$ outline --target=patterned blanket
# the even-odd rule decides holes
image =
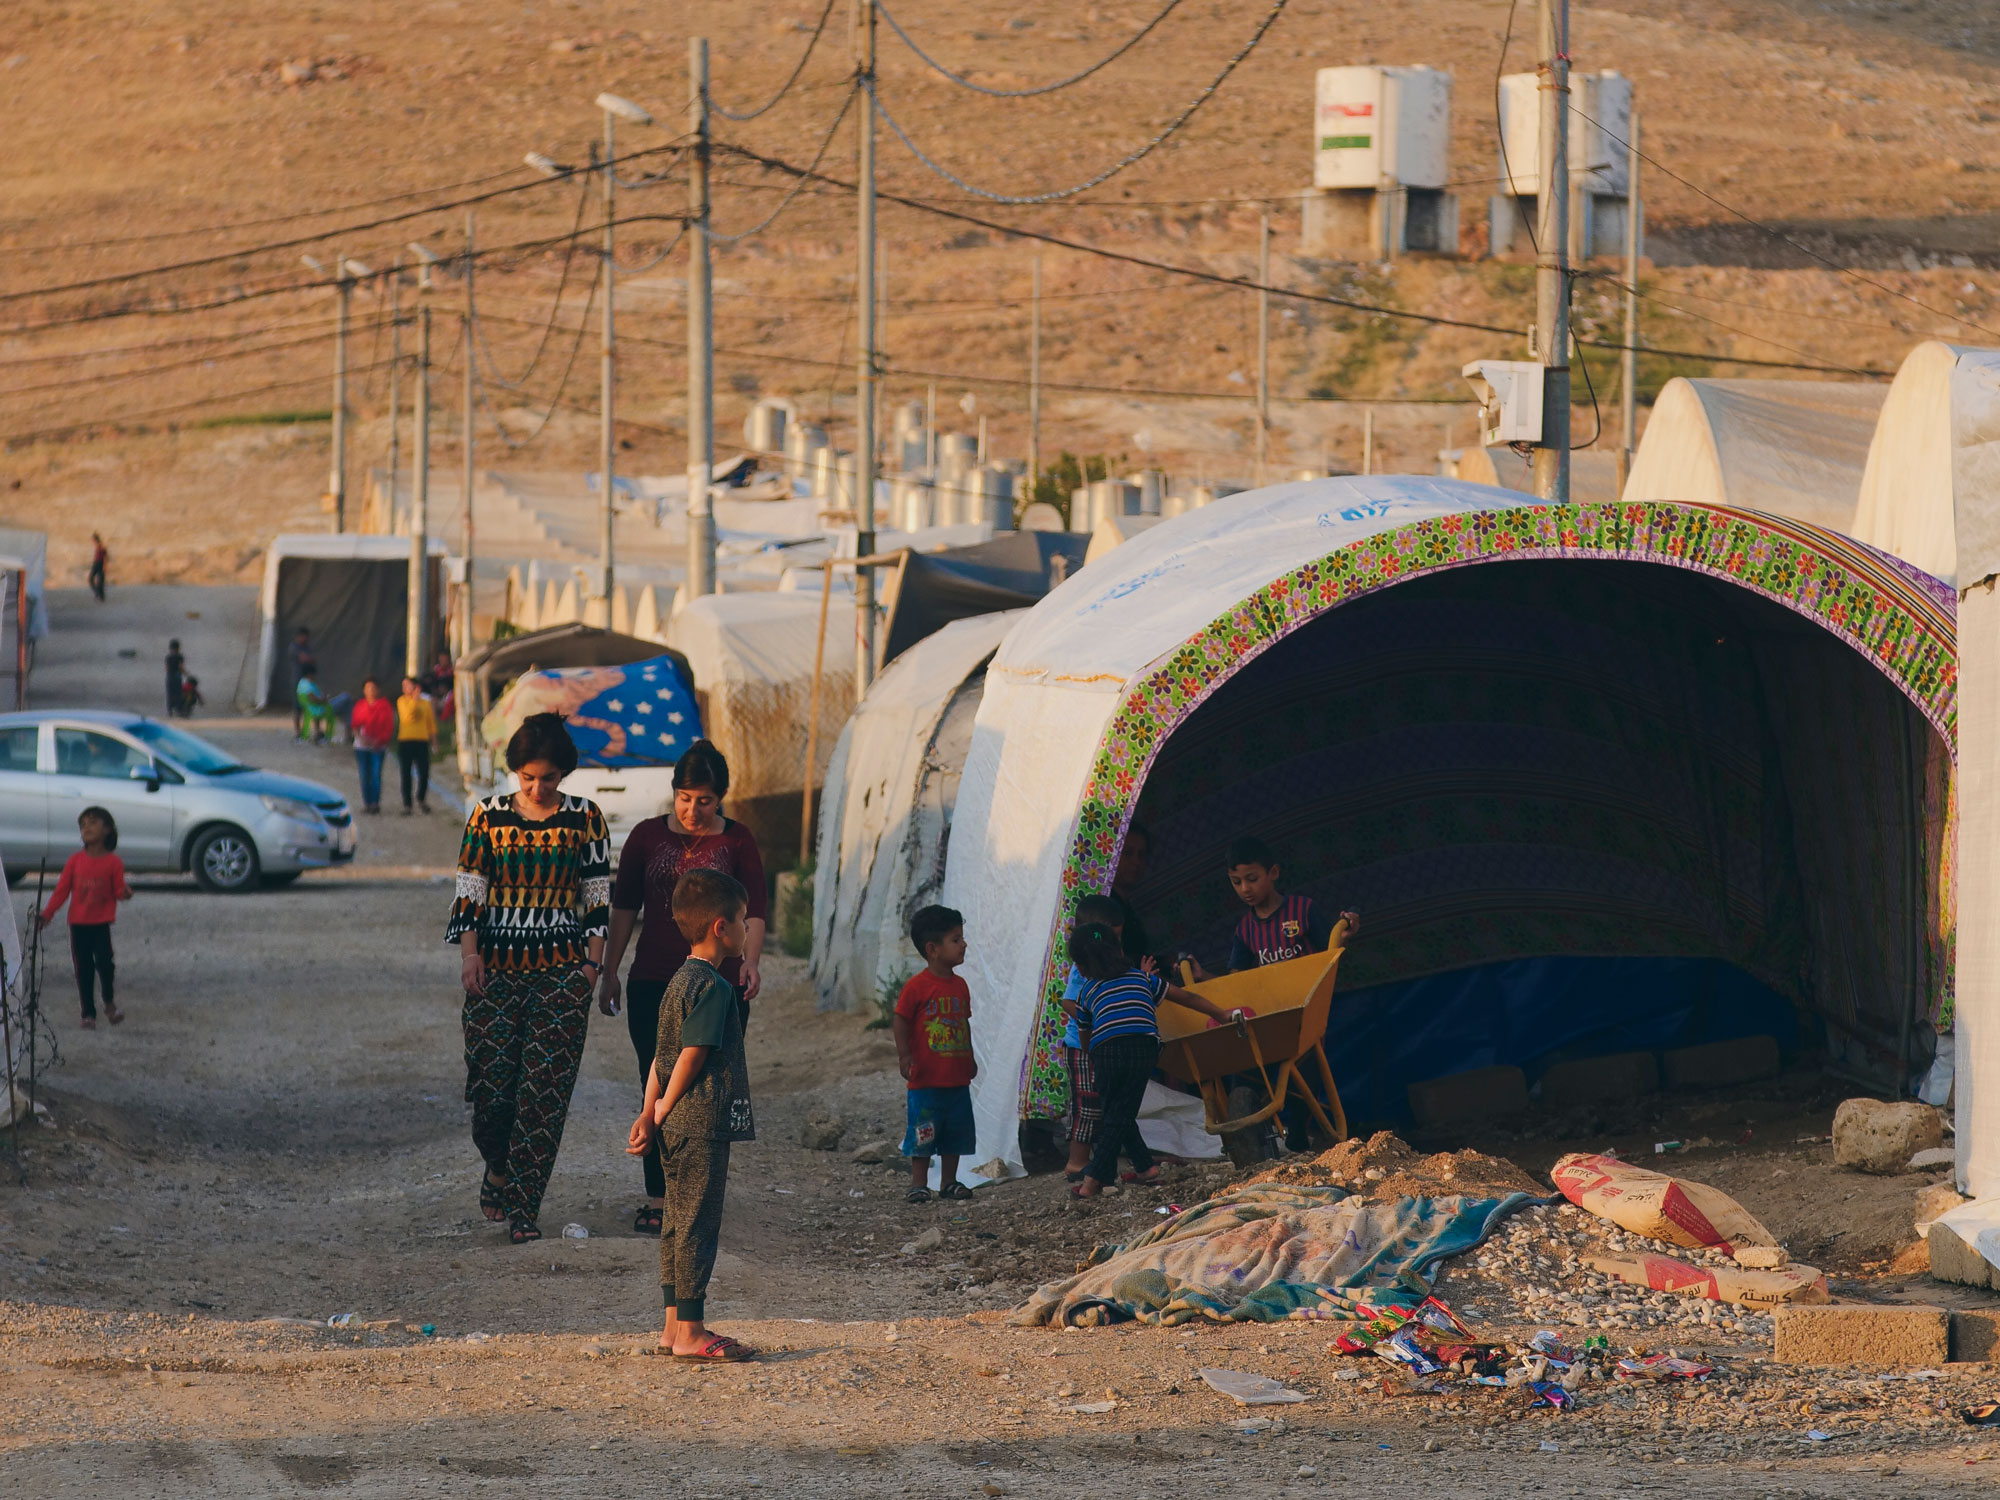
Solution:
[[[1364,1320],[1370,1307],[1412,1307],[1428,1293],[1430,1267],[1483,1243],[1505,1216],[1540,1200],[1519,1193],[1492,1200],[1451,1196],[1369,1203],[1339,1188],[1264,1184],[1235,1190],[1203,1202],[1123,1245],[1099,1246],[1086,1269],[1064,1281],[1042,1286],[1009,1320],[1022,1326],[1108,1323],[1129,1320],[1173,1326],[1199,1318],[1221,1322],[1274,1322],[1289,1318]]]

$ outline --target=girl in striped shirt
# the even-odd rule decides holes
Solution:
[[[1084,1179],[1070,1189],[1077,1198],[1095,1197],[1116,1174],[1121,1150],[1134,1166],[1120,1181],[1151,1184],[1159,1179],[1159,1169],[1138,1130],[1137,1119],[1146,1084],[1157,1066],[1159,1047],[1156,1012],[1161,1000],[1170,1000],[1227,1023],[1241,1013],[1224,1009],[1199,994],[1169,983],[1157,973],[1150,957],[1133,966],[1117,934],[1102,922],[1083,922],[1073,928],[1069,943],[1070,957],[1084,981],[1075,1002],[1078,1019],[1089,1037],[1089,1052],[1102,1112]]]

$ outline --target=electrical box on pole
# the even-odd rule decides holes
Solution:
[[[1458,241],[1458,201],[1448,187],[1452,75],[1426,66],[1367,66],[1326,67],[1317,71],[1313,139],[1314,179],[1303,205],[1303,248],[1307,254],[1356,255],[1388,260],[1409,251],[1456,253]]]
[[[1633,102],[1632,81],[1613,70],[1571,74],[1567,133],[1569,197],[1569,257],[1574,262],[1600,255],[1618,255],[1624,252],[1631,195],[1628,153]],[[1518,73],[1500,78],[1500,168],[1496,192],[1490,203],[1490,247],[1495,256],[1522,249],[1536,220],[1539,185],[1539,81],[1536,73]]]
[[[1464,366],[1462,376],[1470,383],[1480,404],[1479,416],[1481,443],[1487,446],[1516,443],[1540,443],[1543,434],[1544,366],[1538,361],[1477,360]]]

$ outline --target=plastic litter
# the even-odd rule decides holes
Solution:
[[[1299,1403],[1308,1400],[1307,1394],[1288,1388],[1281,1383],[1252,1373],[1222,1368],[1203,1367],[1196,1372],[1210,1388],[1244,1406]]]
[[[1686,1143],[1678,1140],[1655,1142],[1653,1149],[1655,1155],[1662,1155],[1672,1152],[1681,1152],[1687,1150]]]
[[[1062,1405],[1056,1409],[1064,1413],[1076,1415],[1101,1415],[1110,1413],[1116,1409],[1117,1404],[1113,1399],[1094,1402]]]
[[[1284,1424],[1281,1420],[1264,1416],[1256,1416],[1231,1421],[1228,1425],[1230,1430],[1247,1435],[1276,1430],[1283,1430]]]
[[[569,1240],[584,1240],[590,1238],[590,1232],[587,1227],[573,1222],[565,1225],[562,1231],[562,1238]]]
[[[1962,1409],[1959,1414],[1962,1421],[1970,1425],[1985,1427],[1993,1427],[2000,1426],[2000,1403],[1989,1402]]]
[[[1535,1382],[1530,1385],[1535,1397],[1530,1403],[1530,1409],[1545,1407],[1560,1410],[1566,1410],[1574,1407],[1574,1397],[1558,1384],[1551,1382]]]
[[[1713,1366],[1667,1354],[1656,1354],[1648,1356],[1625,1357],[1617,1361],[1613,1377],[1619,1380],[1705,1380],[1713,1371]]]
[[[1684,1248],[1776,1245],[1776,1238],[1733,1198],[1717,1189],[1632,1165],[1605,1154],[1572,1154],[1559,1159],[1550,1175],[1556,1187],[1569,1201],[1631,1232]]]
[[[1818,1430],[1811,1430],[1806,1435],[1807,1440],[1813,1442],[1824,1442],[1833,1440],[1836,1434],[1826,1432]]]
[[[1700,1267],[1671,1256],[1643,1253],[1631,1257],[1589,1257],[1590,1269],[1633,1285],[1744,1306],[1771,1307],[1784,1302],[1816,1304],[1831,1301],[1826,1275],[1811,1266],[1793,1265],[1771,1270],[1732,1266]]]
[[[345,1328],[350,1326],[356,1316],[352,1311],[327,1316],[324,1326],[336,1328]]]
[[[1554,1453],[1561,1452],[1560,1443],[1550,1440],[1543,1440],[1539,1446],[1539,1452]]]

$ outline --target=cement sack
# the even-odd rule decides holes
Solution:
[[[1594,1257],[1587,1262],[1593,1270],[1631,1285],[1762,1309],[1782,1303],[1825,1303],[1831,1300],[1826,1275],[1810,1266],[1792,1265],[1772,1270],[1698,1266],[1664,1255],[1643,1254],[1631,1258]]]
[[[1777,1239],[1739,1204],[1720,1190],[1635,1166],[1613,1156],[1574,1154],[1559,1159],[1551,1173],[1556,1188],[1571,1202],[1631,1232],[1684,1248],[1774,1246]]]

